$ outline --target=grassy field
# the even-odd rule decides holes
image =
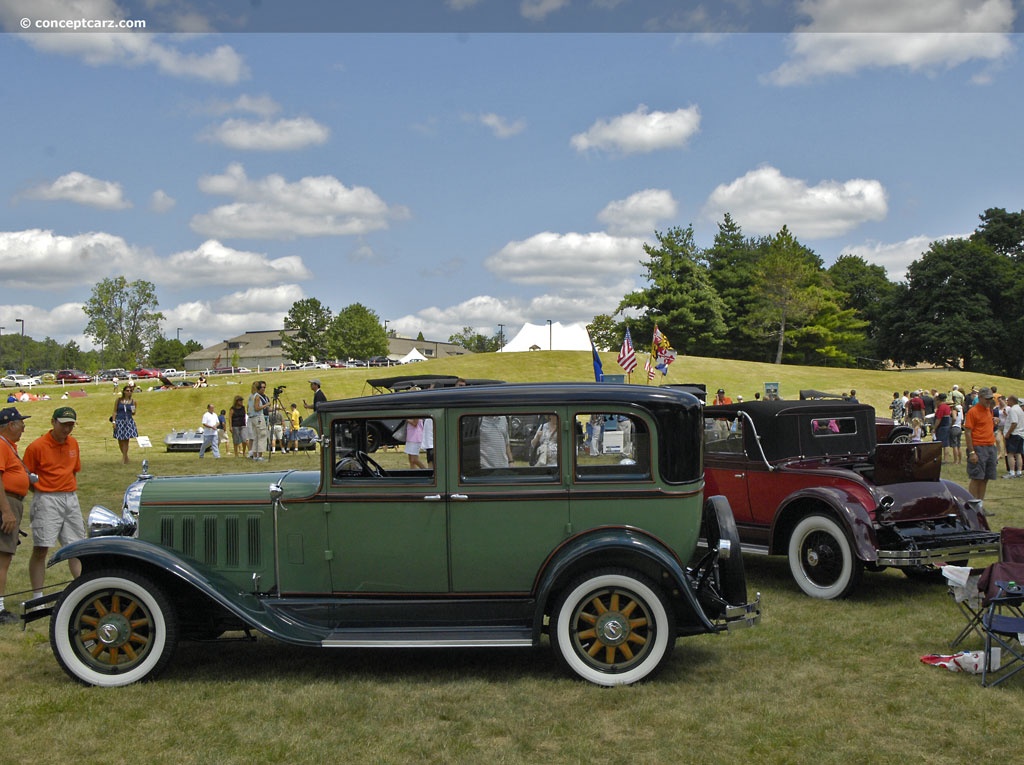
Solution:
[[[963,622],[943,587],[908,579],[893,571],[867,575],[853,598],[836,602],[813,601],[797,592],[784,559],[747,557],[748,587],[763,594],[762,625],[730,635],[681,639],[666,671],[650,682],[630,688],[598,689],[560,674],[549,650],[409,651],[301,650],[263,639],[250,643],[183,643],[166,673],[157,682],[110,690],[79,687],[61,672],[49,649],[46,620],[21,628],[0,626],[0,677],[4,682],[2,762],[41,764],[111,760],[156,763],[320,763],[342,759],[378,763],[688,762],[947,763],[1003,761],[1019,751],[1018,705],[1024,695],[1024,676],[996,689],[981,689],[979,678],[920,664],[922,654],[943,653]],[[83,460],[80,493],[83,508],[99,502],[116,508],[145,455],[156,475],[267,468],[231,458],[199,461],[194,454],[165,454],[159,443],[171,427],[196,427],[208,401],[226,409],[237,391],[247,395],[253,375],[213,379],[214,388],[137,394],[139,428],[155,442],[151,450],[131,449],[132,465],[122,466],[107,420],[115,402],[110,385],[85,385],[88,397],[71,401],[78,411]],[[712,359],[682,358],[672,367],[667,382],[702,382],[748,398],[766,382],[780,382],[783,397],[794,398],[798,389],[849,390],[884,412],[893,390],[996,384],[1002,392],[1024,392],[1022,381],[927,372],[879,372],[750,364]],[[590,353],[545,352],[508,357],[489,354],[392,370],[336,370],[318,373],[329,399],[369,393],[365,378],[405,372],[455,374],[513,380],[591,380]],[[986,503],[995,526],[1024,524],[1024,481],[996,481]],[[21,449],[46,429],[57,400],[17,405],[30,419]],[[306,372],[265,375],[270,386],[287,385],[282,402],[311,400]],[[24,545],[12,564],[8,591],[27,589],[28,546]],[[277,454],[270,465],[316,466],[315,456]],[[48,585],[66,579],[66,566],[48,571]],[[618,372],[613,354],[602,354],[606,373]],[[948,467],[948,477],[966,483],[960,468]],[[8,595],[9,608],[21,598]]]

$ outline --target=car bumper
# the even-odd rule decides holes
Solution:
[[[726,607],[724,615],[716,621],[718,626],[723,630],[730,631],[756,626],[760,621],[761,615],[760,605],[761,593],[757,592],[754,602],[741,605],[730,605]]]
[[[966,560],[974,556],[991,555],[999,555],[999,534],[995,532],[965,532],[957,535],[945,535],[933,538],[923,537],[914,537],[913,544],[904,549],[878,549],[876,565],[894,567],[911,567],[958,560]]]

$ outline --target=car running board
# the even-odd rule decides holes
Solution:
[[[532,630],[527,627],[483,628],[453,629],[444,628],[345,630],[331,633],[320,643],[324,647],[401,648],[506,647],[528,647],[533,645]]]

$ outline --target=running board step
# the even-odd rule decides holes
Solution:
[[[320,644],[324,647],[395,648],[501,647],[528,647],[533,644],[531,628],[525,627],[479,628],[455,629],[457,628],[444,628],[396,629],[360,629],[337,631],[326,636]]]

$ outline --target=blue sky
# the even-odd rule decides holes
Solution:
[[[90,347],[81,306],[102,278],[122,275],[155,283],[168,336],[212,343],[248,330],[276,329],[293,301],[313,296],[335,311],[361,301],[401,334],[443,340],[464,326],[511,335],[523,322],[582,321],[614,310],[623,294],[642,285],[642,246],[658,230],[693,224],[698,245],[709,246],[725,211],[752,237],[788,227],[829,264],[846,251],[885,266],[893,281],[936,239],[970,234],[985,208],[1024,209],[1024,154],[1019,150],[1024,100],[1019,3],[1008,0],[806,0],[706,4],[643,0],[385,0],[375,3],[0,0],[4,167],[0,182],[0,325],[10,335],[23,317],[27,334]],[[148,32],[21,32],[22,24],[56,19],[147,20]],[[425,33],[395,31],[419,24]]]

